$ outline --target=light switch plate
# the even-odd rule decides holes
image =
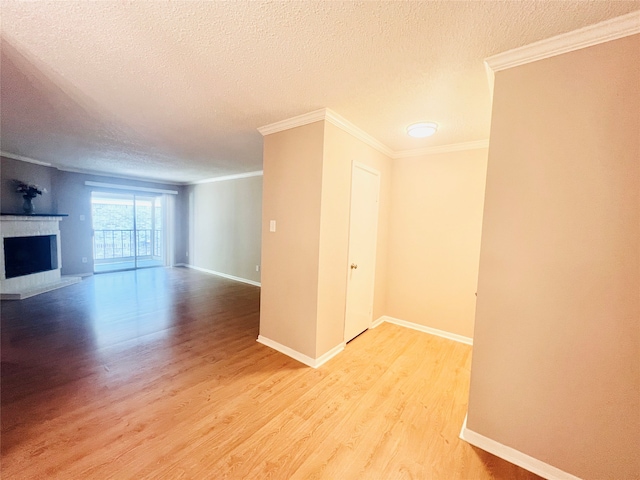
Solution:
[[[275,220],[271,220],[270,223],[270,232],[275,232],[276,230],[276,222]]]

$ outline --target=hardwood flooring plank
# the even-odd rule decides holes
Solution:
[[[349,343],[345,351],[318,369],[311,369],[255,341],[259,330],[259,288],[181,268],[101,274],[65,288],[17,302],[0,303],[1,370],[1,478],[118,479],[312,479],[534,479],[538,477],[463,442],[457,437],[467,406],[471,347],[386,323]]]

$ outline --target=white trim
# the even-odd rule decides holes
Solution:
[[[331,359],[336,356],[344,350],[346,345],[344,342],[342,342],[331,349],[327,352],[316,359],[314,363],[313,368],[318,368]]]
[[[260,170],[261,171],[256,171],[238,174],[227,175],[189,182],[189,185],[193,185],[210,183],[214,182],[232,180],[245,178],[257,176],[262,176],[264,171]]]
[[[29,157],[18,155],[3,151],[0,151],[0,156],[16,160],[43,166],[51,167],[52,165],[51,163],[45,162],[38,160],[33,159]]]
[[[85,169],[80,169],[55,165],[51,165],[55,168],[60,171],[80,174],[85,175],[113,178],[143,182],[158,183],[180,186],[186,185],[186,182],[170,181],[154,178],[150,178],[128,175]]]
[[[393,159],[412,157],[426,155],[436,154],[467,150],[489,148],[489,139],[475,141],[464,142],[453,144],[420,148],[416,149],[397,151],[392,156]]]
[[[302,126],[319,121],[324,120],[326,116],[326,109],[320,109],[314,111],[269,124],[258,128],[258,131],[264,136]]]
[[[507,446],[471,430],[467,426],[467,416],[465,416],[464,422],[459,437],[462,440],[470,444],[494,455],[549,480],[581,480],[580,478],[546,463],[513,448]]]
[[[345,344],[341,343],[316,359],[310,357],[266,337],[259,335],[257,339],[257,342],[262,344],[290,357],[310,367],[315,368],[319,367],[344,350]]]
[[[409,150],[395,151],[386,146],[364,131],[335,112],[327,108],[325,108],[261,127],[257,130],[264,136],[312,123],[324,120],[332,124],[387,156],[393,159],[410,157],[422,155],[442,153],[465,150],[475,149],[488,148],[489,143],[488,139],[439,146],[435,146]],[[205,181],[191,183],[204,183]]]
[[[293,128],[324,120],[332,124],[367,144],[373,148],[386,155],[392,157],[394,153],[390,148],[380,142],[364,131],[333,111],[327,108],[318,110],[277,122],[258,128],[258,131],[264,136],[283,131]]]
[[[251,280],[223,273],[200,267],[195,266],[190,264],[179,263],[174,266],[180,266],[192,269],[213,275],[236,281],[260,287],[262,283]]]
[[[127,185],[98,182],[90,181],[86,181],[83,183],[87,186],[99,187],[104,188],[124,190],[157,193],[177,195],[179,191],[175,190],[162,189],[154,188],[133,186]]]
[[[473,345],[473,340],[472,338],[426,326],[403,320],[402,320],[387,316],[381,316],[376,322],[376,326],[383,322],[382,321],[409,328],[433,335],[469,345]]]
[[[372,323],[369,329],[373,329],[376,328],[381,325],[385,322],[385,317],[383,316],[381,317],[380,317]]]
[[[336,113],[329,109],[325,109],[326,112],[325,117],[326,121],[327,121],[365,143],[380,152],[388,156],[393,158],[394,151],[355,125]]]
[[[378,170],[370,166],[355,160],[353,162],[352,169],[358,168],[374,175],[377,177],[379,182],[381,178],[381,172]],[[379,194],[379,190],[378,188],[378,192]]]
[[[186,185],[190,183],[186,182],[173,182],[161,180],[145,178],[133,176],[122,175],[115,173],[105,172],[83,169],[74,169],[76,168],[58,166],[51,163],[38,160],[29,157],[18,155],[3,151],[0,151],[0,156],[16,160],[39,165],[54,168],[60,171],[88,175],[125,179],[128,180],[158,183],[163,183],[171,185]]]
[[[495,82],[495,73],[489,65],[486,60],[483,63],[487,80],[489,92],[490,104],[493,105],[494,92]]]
[[[94,275],[94,273],[92,272],[86,272],[84,273],[78,273],[71,275],[61,275],[61,278],[67,278],[72,277],[70,278],[77,277],[83,279]]]
[[[380,195],[381,177],[381,172],[376,169],[358,161],[354,160],[352,164],[349,211],[350,212],[349,221],[348,258],[346,272],[347,280],[351,274],[351,270],[348,265],[352,262],[353,248],[351,235],[352,233],[352,208],[354,200],[354,182],[356,169],[363,171],[375,177],[376,184],[375,221],[375,230],[376,234],[373,240],[373,245],[372,272],[370,282],[371,303],[369,306],[369,314],[370,329],[373,322],[373,303],[375,288],[375,273],[377,254],[377,235],[379,227],[380,204],[379,199]],[[347,281],[346,300],[345,304],[343,336],[345,343],[356,337],[357,335],[346,338],[347,332],[347,318],[350,303],[349,299],[350,287],[351,282]]]
[[[494,72],[525,64],[603,43],[635,34],[640,33],[640,10],[592,25],[536,42],[489,57],[485,61]]]

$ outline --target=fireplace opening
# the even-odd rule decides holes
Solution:
[[[47,236],[12,237],[4,238],[5,278],[12,278],[47,271],[58,269],[57,244],[56,235],[49,235]]]

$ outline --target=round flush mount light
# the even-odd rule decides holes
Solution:
[[[408,135],[417,138],[423,138],[431,136],[437,131],[438,125],[432,122],[422,122],[413,124],[407,127],[407,131]]]

